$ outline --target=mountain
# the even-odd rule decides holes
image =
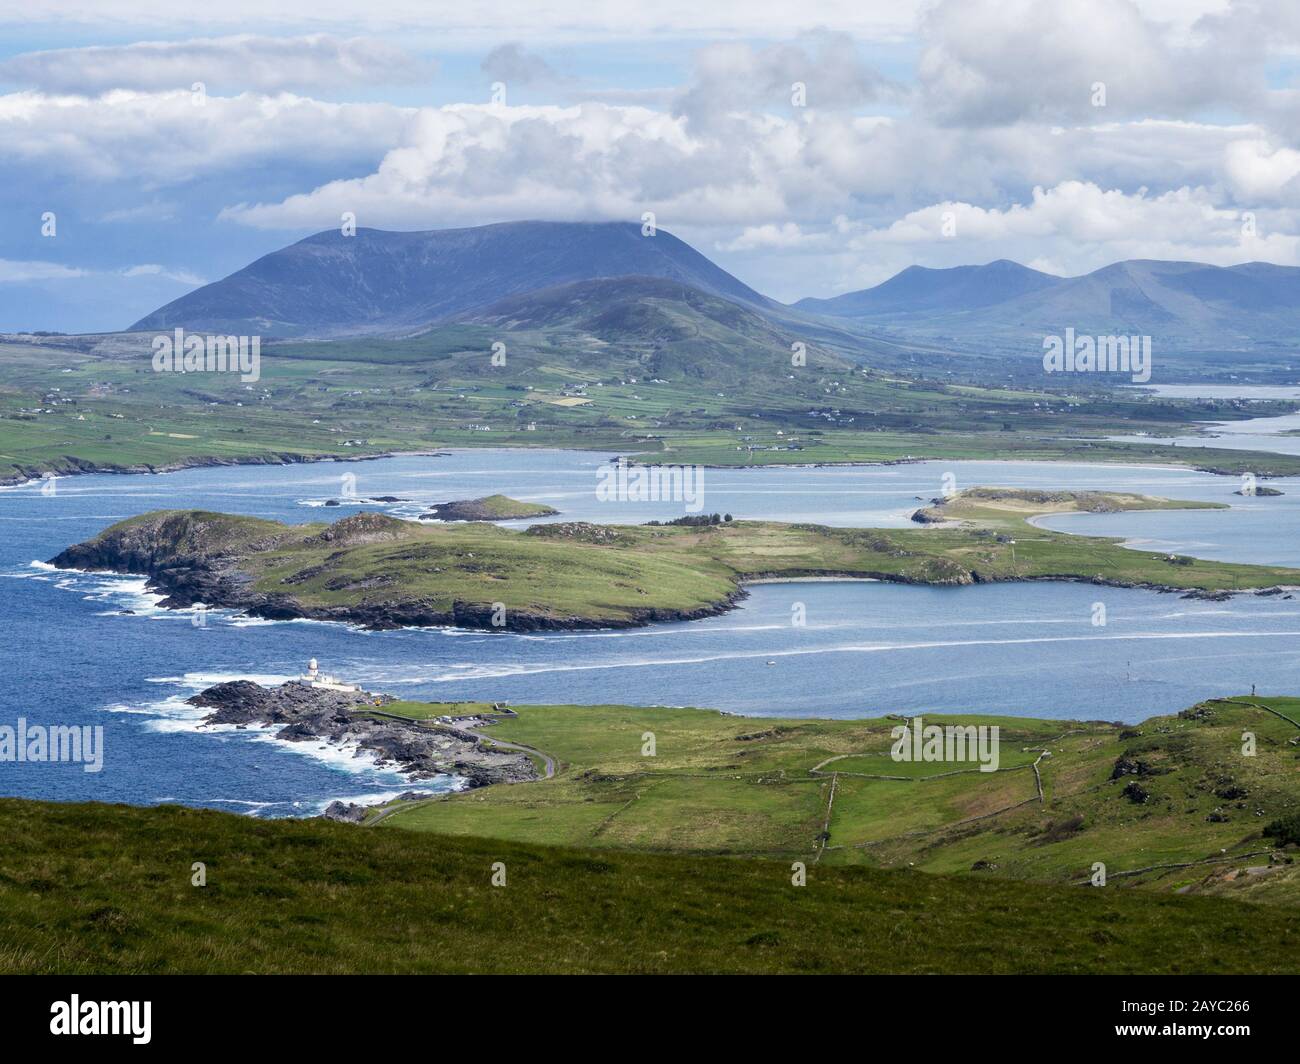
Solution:
[[[596,350],[637,359],[630,369],[649,378],[686,378],[733,383],[757,376],[786,377],[790,369],[791,344],[805,336],[757,310],[673,279],[632,276],[581,281],[518,294],[453,316],[453,323],[493,326],[504,333],[543,332],[551,345],[563,346],[575,363]],[[850,362],[813,341],[806,344],[810,362],[824,370],[849,371]]]
[[[281,337],[336,337],[409,332],[513,295],[580,281],[633,275],[666,279],[752,307],[781,309],[664,229],[647,238],[635,223],[515,222],[469,228],[411,232],[358,229],[353,237],[327,230],[265,256],[232,275],[182,296],[135,323],[130,331],[163,331],[179,326],[193,330]]]
[[[1080,334],[1150,334],[1157,350],[1210,351],[1293,345],[1300,341],[1300,268],[1255,262],[1226,267],[1179,261],[1131,260],[1113,264],[1079,277],[1057,278],[1005,261],[938,271],[912,267],[876,287],[826,300],[802,300],[796,308],[885,328],[914,337],[944,337],[957,345],[1009,347],[1039,353],[1042,336],[1072,327]]]
[[[876,287],[827,299],[805,298],[794,305],[797,309],[840,317],[860,317],[883,318],[935,311],[948,312],[971,310],[1002,302],[1012,297],[1052,286],[1059,279],[1008,260],[1000,260],[981,266],[970,265],[941,269],[911,266]]]

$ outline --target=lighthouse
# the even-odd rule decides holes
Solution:
[[[313,688],[349,692],[360,692],[359,686],[344,683],[334,676],[321,672],[317,659],[313,657],[308,664],[307,671],[299,677],[299,682]]]

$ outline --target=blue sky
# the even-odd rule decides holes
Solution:
[[[1125,257],[1298,264],[1300,11],[1275,0],[966,0],[713,4],[465,2],[443,12],[415,0],[198,4],[143,0],[36,0],[0,20],[0,331],[120,329],[175,296],[355,212],[360,225],[414,230],[528,218],[639,219],[644,211],[752,285],[781,300],[832,294],[878,283],[913,262],[936,267],[1008,257],[1055,273],[1076,275]]]

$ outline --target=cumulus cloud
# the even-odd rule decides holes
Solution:
[[[1184,187],[1153,195],[1144,190],[1128,193],[1081,181],[1065,181],[1051,188],[1035,188],[1029,201],[995,209],[957,201],[939,202],[911,212],[879,229],[841,222],[837,249],[846,270],[836,287],[842,291],[877,283],[910,263],[943,266],[1010,258],[1057,274],[1078,275],[1124,259],[1144,258],[1206,262],[1225,266],[1253,260],[1300,265],[1300,237],[1294,236],[1294,217],[1281,215],[1258,218],[1251,212],[1219,207],[1207,189]],[[1286,223],[1284,228],[1272,228],[1270,222]]]
[[[674,111],[701,124],[738,112],[777,105],[786,108],[850,109],[899,94],[899,88],[859,57],[856,42],[847,33],[822,31],[809,33],[794,41],[758,47],[743,43],[718,43],[699,49],[693,57],[691,83],[676,101]]]
[[[219,76],[197,77],[184,65],[193,41],[34,53],[14,59],[40,89],[0,96],[0,199],[10,206],[23,189],[59,188],[100,221],[147,225],[171,215],[230,256],[336,224],[347,210],[363,225],[408,229],[530,218],[635,220],[651,209],[661,225],[709,250],[750,282],[784,299],[873,283],[910,264],[945,265],[1007,257],[1074,274],[1127,256],[1294,262],[1300,210],[1300,93],[1286,84],[1288,67],[1265,62],[1300,42],[1300,21],[1271,0],[959,0],[890,8],[893,30],[881,31],[883,5],[756,2],[743,26],[695,0],[663,6],[554,4],[545,11],[554,34],[537,30],[540,16],[506,0],[487,11],[377,3],[370,15],[438,27],[439,45],[476,19],[494,47],[474,47],[483,74],[511,85],[556,87],[552,105],[327,103],[306,94],[313,83],[335,85],[343,53],[353,56],[353,84],[406,77],[414,34],[390,34],[391,63],[372,38],[207,38],[209,66],[272,48],[244,67],[240,95],[219,95]],[[568,33],[580,39],[668,34],[678,43],[670,59],[652,49],[632,74],[596,88],[579,49],[566,49],[563,75],[539,53],[501,40],[553,41]],[[482,99],[479,71],[459,65],[463,97]],[[956,219],[957,236],[941,237],[937,220],[947,211]],[[199,107],[187,87],[204,79],[211,90]],[[1093,106],[1098,82],[1105,85],[1105,107]],[[167,259],[164,250],[141,250],[138,257]],[[1242,228],[1245,211],[1256,214],[1256,229]]]
[[[842,215],[876,226],[943,198],[995,206],[1027,198],[1033,188],[1084,178],[1114,189],[1229,186],[1224,151],[1236,140],[1259,135],[1250,128],[1149,121],[1067,129],[941,129],[918,122],[829,111],[778,116],[754,111],[734,111],[723,121],[705,123],[647,108],[587,103],[570,107],[463,105],[421,109],[404,125],[400,140],[367,176],[334,180],[278,200],[251,201],[230,206],[222,217],[260,228],[324,227],[348,209],[371,225],[406,227],[472,223],[507,218],[636,218],[651,209],[668,228],[731,229],[717,244],[733,251],[806,247],[817,228]]]
[[[942,0],[924,16],[920,31],[925,43],[917,68],[919,101],[928,114],[947,125],[1000,125],[1023,120],[1084,122],[1139,115],[1158,117],[1192,115],[1214,105],[1249,106],[1263,96],[1262,60],[1266,40],[1257,34],[1239,33],[1235,20],[1200,21],[1201,33],[1193,40],[1178,42],[1165,25],[1150,18],[1131,0],[1091,0],[1086,5],[1069,0]]]
[[[286,38],[245,35],[172,41],[148,41],[119,45],[82,47],[24,53],[0,62],[0,81],[62,94],[96,94],[113,89],[160,91],[190,87],[197,81],[213,91],[225,89],[265,92],[419,82],[433,76],[435,64],[381,40],[359,37],[346,39],[321,34]]]
[[[1225,154],[1225,167],[1227,176],[1238,196],[1244,199],[1266,202],[1300,202],[1300,151],[1273,143],[1262,137],[1236,141],[1228,145]]]
[[[66,174],[86,183],[127,181],[144,190],[273,163],[298,169],[311,161],[341,165],[376,158],[398,140],[411,112],[388,104],[336,104],[293,95],[196,98],[190,91],[150,93],[116,90],[98,97],[60,96],[26,91],[0,97],[0,156],[11,174],[18,167],[30,167],[48,179]]]

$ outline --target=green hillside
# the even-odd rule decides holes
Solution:
[[[1131,725],[1008,717],[924,715],[925,724],[998,725],[1001,739],[997,772],[981,772],[977,763],[893,761],[890,732],[902,718],[867,720],[742,718],[705,710],[606,706],[522,706],[492,727],[492,736],[530,746],[557,758],[562,769],[551,779],[393,806],[377,819],[382,827],[491,837],[538,844],[817,861],[818,867],[848,865],[922,870],[981,879],[1017,879],[1072,884],[1089,881],[1097,861],[1105,865],[1110,889],[1226,893],[1282,904],[1300,904],[1300,867],[1282,841],[1263,830],[1300,813],[1300,698],[1205,702],[1184,712]],[[1255,754],[1243,756],[1242,732],[1255,735]],[[404,706],[398,712],[425,717],[418,706]],[[645,754],[647,734],[654,737],[653,755]]]
[[[0,973],[641,973],[700,972],[1081,973],[1296,972],[1300,941],[1291,912],[1231,901],[810,865],[805,887],[792,886],[790,862],[567,850],[505,841],[374,830],[320,821],[262,821],[230,814],[168,806],[153,808],[0,800],[0,833],[8,841],[0,873]],[[206,886],[192,886],[197,861],[205,866]],[[490,885],[496,864],[504,866],[505,886]]]

